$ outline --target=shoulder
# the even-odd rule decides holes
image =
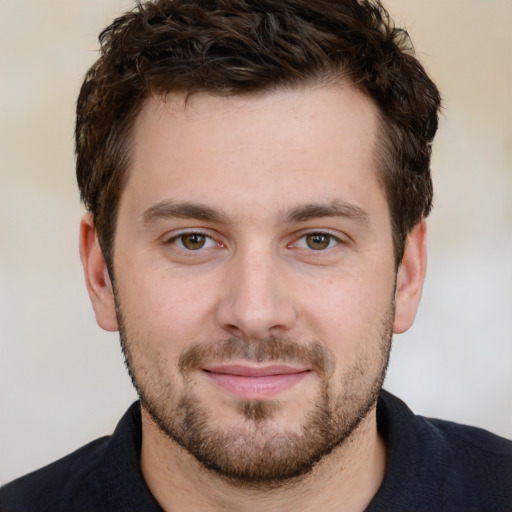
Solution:
[[[387,510],[390,504],[399,505],[403,509],[429,511],[512,511],[512,442],[482,429],[416,415],[401,401],[388,393],[383,392],[379,400],[377,412],[379,431],[388,445],[388,467],[384,483],[379,493],[379,504],[386,504],[370,510]]]
[[[512,455],[512,441],[480,428],[460,424],[448,421],[418,416],[418,418],[426,422],[430,425],[433,432],[437,431],[441,433],[450,443],[455,445],[459,448],[465,448],[463,455],[471,457],[477,455],[494,459],[499,461],[503,459],[509,462]]]
[[[379,430],[384,429],[383,435],[393,441],[399,441],[399,437],[404,438],[411,442],[421,440],[423,447],[447,453],[456,452],[460,461],[476,460],[481,461],[488,458],[499,464],[512,464],[512,441],[480,428],[474,427],[440,419],[430,418],[415,414],[399,399],[387,392],[383,391],[378,404],[378,414]]]
[[[468,499],[495,507],[494,510],[501,510],[497,504],[503,504],[503,510],[512,510],[512,441],[506,439],[482,429],[441,420],[418,417],[419,421],[423,421],[429,426],[432,437],[439,439],[439,450],[446,456],[440,460],[446,465],[445,487],[456,500],[464,496]]]
[[[111,436],[101,438],[88,444],[67,456],[41,469],[16,480],[0,489],[0,512],[57,512],[114,511],[137,512],[143,510],[147,512],[154,511],[161,512],[161,508],[152,496],[143,478],[139,463],[140,448],[142,439],[140,409],[140,404],[136,401],[124,414]]]
[[[66,504],[73,500],[73,498],[85,484],[89,487],[88,492],[101,492],[99,485],[95,486],[95,473],[102,460],[109,438],[104,437],[87,444],[69,455],[42,468],[26,475],[0,488],[0,510],[8,512],[39,512],[48,511],[55,512],[66,509]]]

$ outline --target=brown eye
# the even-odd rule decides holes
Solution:
[[[181,235],[178,239],[181,243],[184,248],[190,250],[197,250],[203,248],[205,245],[208,237],[202,234],[198,233],[192,233]]]
[[[306,243],[309,248],[313,250],[322,250],[328,248],[331,242],[331,236],[327,234],[323,233],[313,233],[306,235],[305,240],[306,238]]]

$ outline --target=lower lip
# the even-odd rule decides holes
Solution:
[[[286,390],[290,389],[307,375],[309,371],[294,373],[271,375],[255,377],[253,376],[246,376],[218,373],[205,371],[204,373],[219,387],[233,395],[243,399],[263,399],[277,395]]]

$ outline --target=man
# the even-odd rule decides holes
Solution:
[[[86,76],[78,101],[76,135],[78,183],[88,212],[81,222],[80,248],[87,286],[99,326],[119,333],[127,367],[141,399],[124,415],[112,437],[100,439],[49,466],[9,484],[0,491],[0,511],[73,510],[222,510],[423,511],[510,510],[512,503],[512,448],[509,442],[482,430],[414,416],[401,401],[381,390],[393,335],[411,327],[420,298],[426,267],[426,219],[431,207],[430,152],[440,104],[438,91],[412,53],[406,33],[393,27],[380,3],[350,0],[162,0],[143,4],[112,23],[101,35],[102,54]]]

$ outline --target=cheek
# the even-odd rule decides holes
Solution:
[[[172,276],[170,272],[152,271],[148,269],[142,273],[123,274],[131,276],[128,281],[120,280],[118,291],[123,315],[128,333],[135,337],[143,337],[144,343],[159,351],[160,355],[179,356],[182,350],[192,343],[208,341],[208,330],[212,317],[211,313],[215,298],[215,286],[203,286],[204,281]]]
[[[394,286],[394,279],[385,278],[382,271],[380,275],[368,276],[346,275],[310,285],[306,289],[307,293],[303,293],[304,301],[302,305],[303,321],[308,329],[317,340],[325,345],[338,357],[348,362],[356,357],[356,353],[369,348],[376,342],[380,342],[380,334],[392,301]]]

